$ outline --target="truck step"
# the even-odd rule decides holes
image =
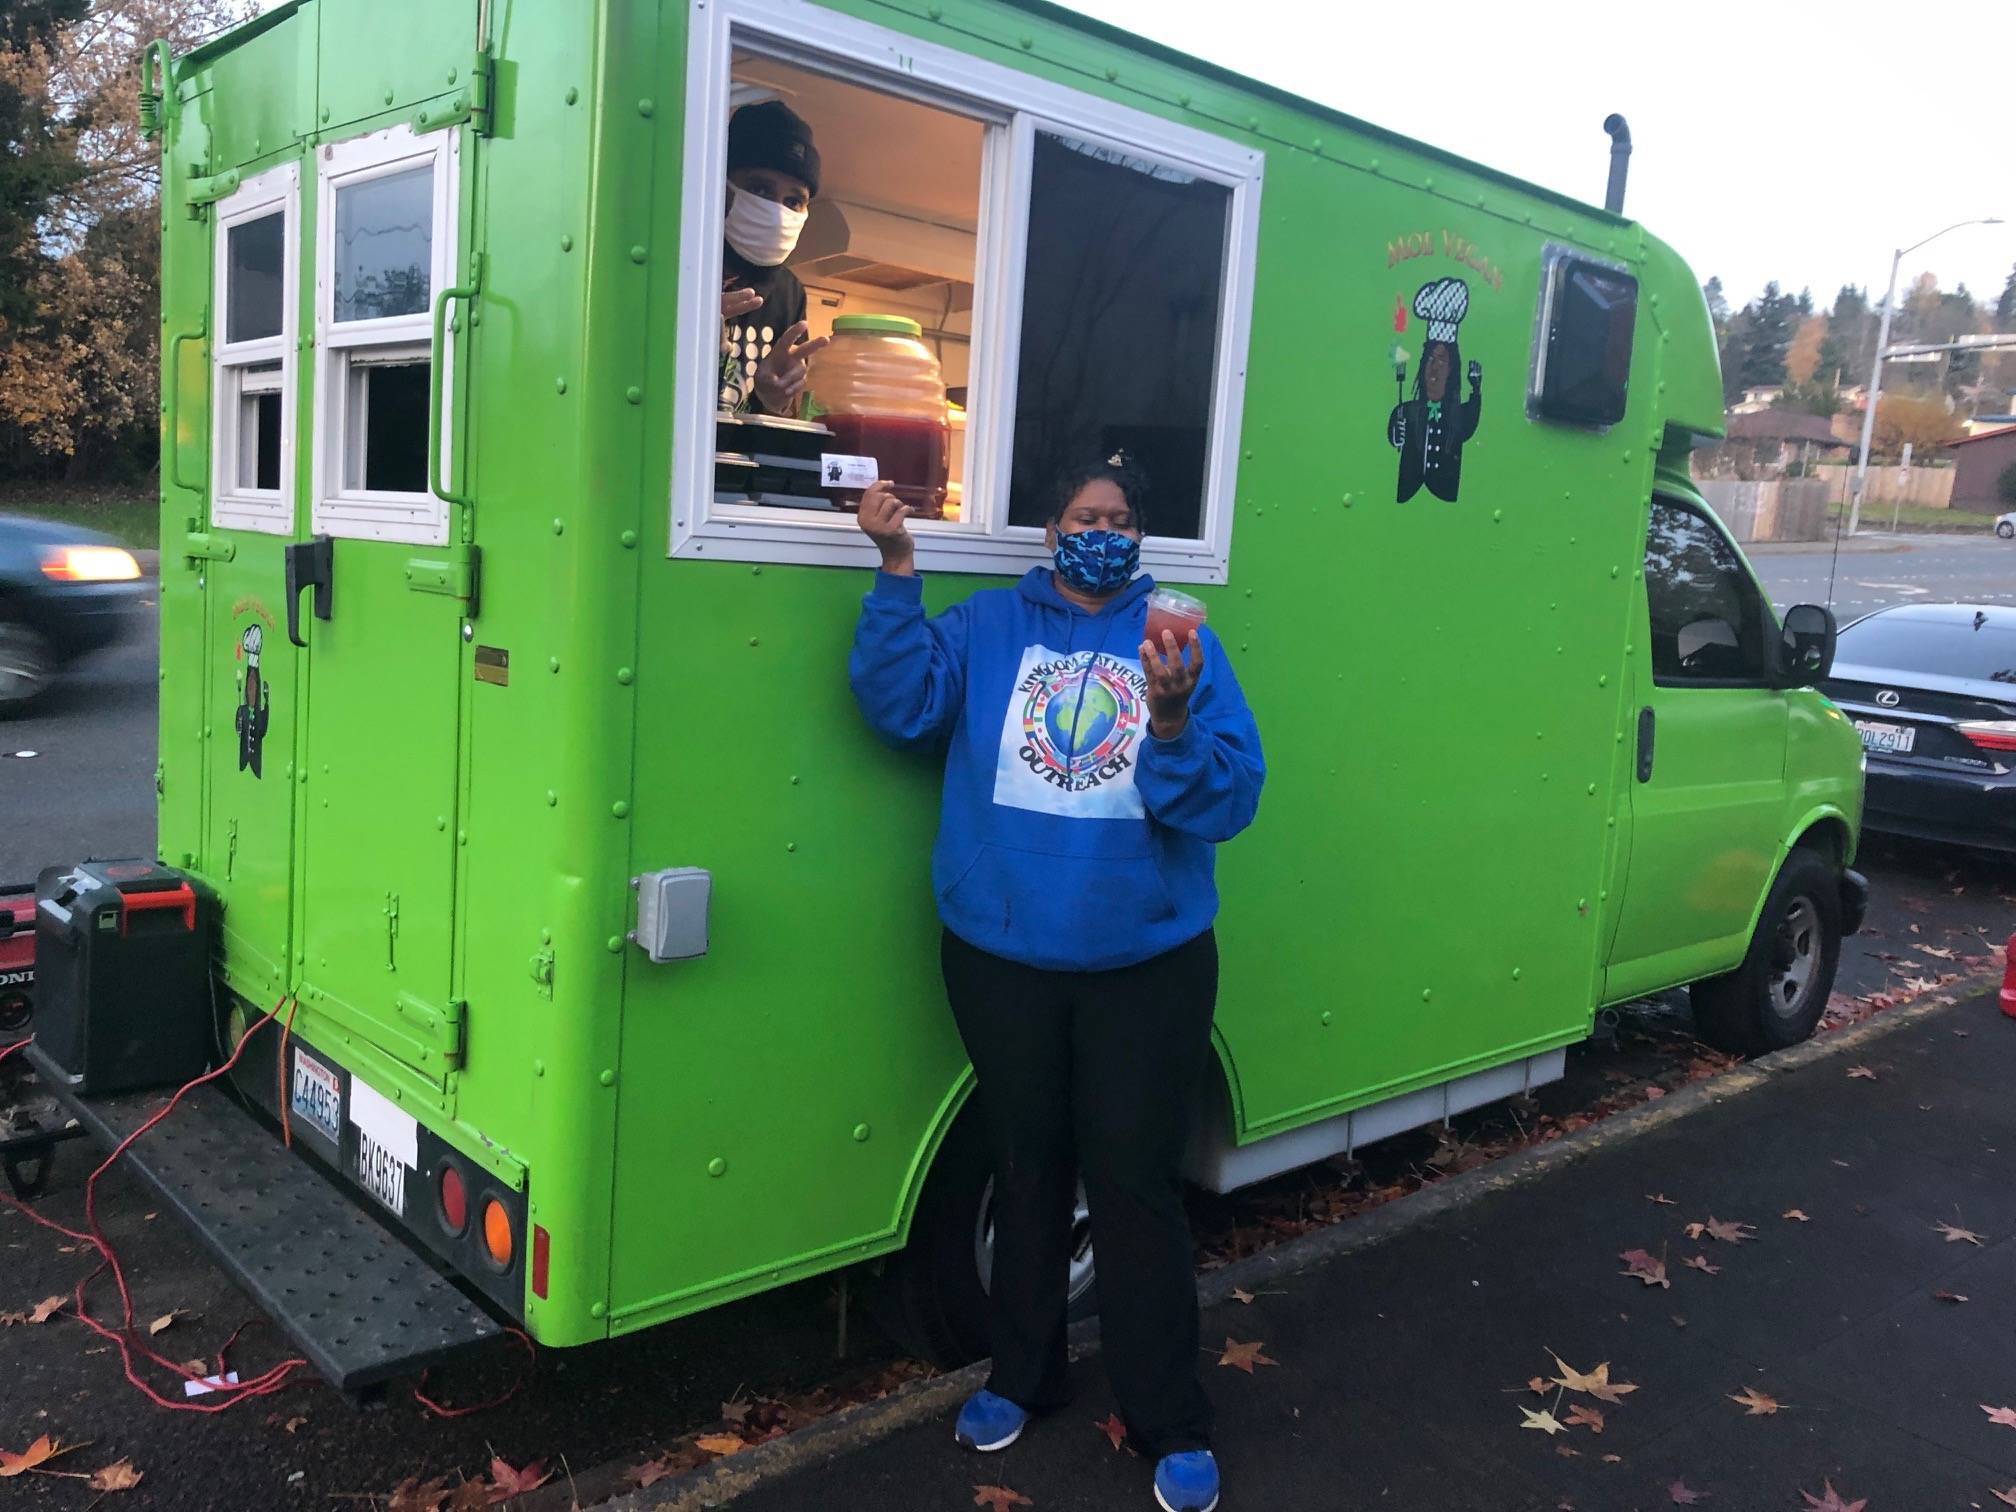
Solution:
[[[124,1166],[194,1231],[229,1275],[247,1291],[323,1377],[340,1390],[357,1391],[499,1335],[503,1326],[443,1274],[349,1197],[334,1180],[283,1147],[272,1133],[212,1083],[195,1088],[123,1157]],[[30,1046],[26,1052],[42,1081],[107,1151],[164,1106],[173,1093],[164,1089],[97,1097],[76,1096],[64,1074]]]

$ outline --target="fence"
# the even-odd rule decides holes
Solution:
[[[1817,541],[1825,538],[1829,498],[1828,485],[1812,479],[1782,479],[1763,481],[1707,480],[1696,483],[1703,498],[1740,542]]]
[[[1895,503],[1918,507],[1941,509],[1950,507],[1956,473],[1954,467],[1917,465],[1907,470],[1899,466],[1872,466],[1869,470],[1864,508]],[[1818,464],[1813,469],[1814,477],[1826,481],[1830,503],[1845,504],[1850,496],[1854,468],[1852,464]]]

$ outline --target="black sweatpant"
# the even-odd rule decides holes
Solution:
[[[1218,975],[1216,940],[1209,930],[1180,947],[1134,966],[1099,972],[1050,972],[997,957],[945,932],[941,960],[951,1008],[975,1071],[995,1172],[995,1246],[991,1290],[992,1391],[1031,1411],[1061,1405],[1067,1394],[1065,1333],[1074,1177],[1082,1174],[1090,1206],[1104,1360],[1133,1446],[1150,1457],[1208,1447],[1212,1414],[1200,1380],[1199,1319],[1180,1168],[1199,1079],[1206,1063]]]

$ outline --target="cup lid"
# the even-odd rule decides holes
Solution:
[[[884,313],[835,316],[831,326],[835,333],[860,332],[902,335],[919,339],[922,334],[921,323],[909,318]]]

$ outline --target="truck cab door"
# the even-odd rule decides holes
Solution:
[[[1612,1001],[1726,970],[1737,963],[1747,945],[1752,918],[1769,885],[1782,836],[1788,707],[1784,693],[1772,686],[1770,639],[1778,633],[1774,616],[1736,548],[1702,504],[1662,494],[1652,500],[1645,558],[1643,616],[1632,636],[1648,653],[1635,657],[1635,715],[1628,731],[1636,749],[1620,823],[1628,826],[1623,898],[1609,946],[1605,998]]]

